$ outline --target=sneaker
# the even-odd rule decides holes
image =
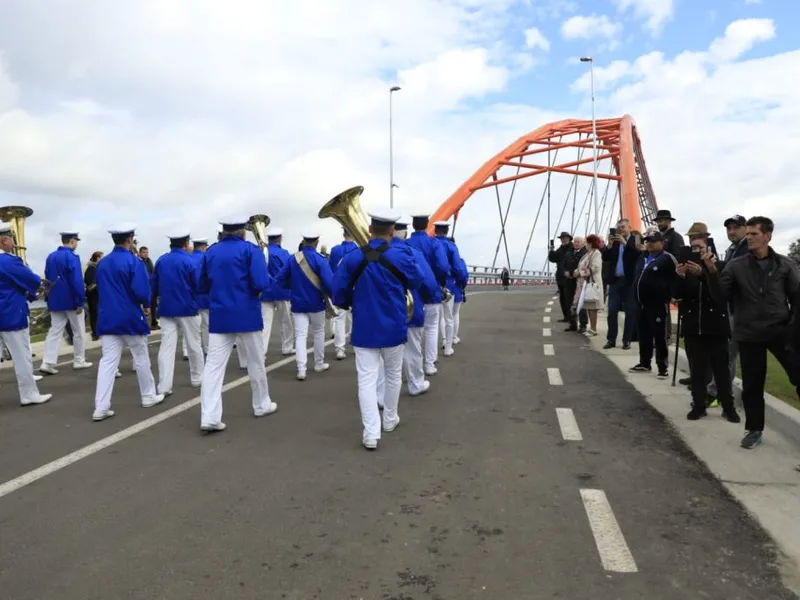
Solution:
[[[669,378],[669,371],[664,369],[659,369],[657,376],[660,379],[665,379]]]
[[[92,367],[94,363],[83,360],[84,361],[74,361],[73,364],[73,370],[79,370],[88,369]]]
[[[693,406],[691,410],[687,415],[687,420],[695,421],[707,416],[707,413],[705,407],[695,407]]]
[[[370,451],[376,450],[378,446],[378,440],[373,438],[362,439],[362,444],[364,448]]]
[[[735,408],[731,407],[732,408],[723,408],[722,415],[726,420],[732,423],[736,423],[737,424],[741,422],[740,416]]]
[[[445,357],[449,357],[454,355],[455,353],[453,348],[446,348],[445,350],[444,348],[443,354]]]
[[[52,398],[52,394],[39,394],[31,398],[22,399],[20,402],[20,406],[25,406],[41,404],[48,402]]]
[[[636,373],[642,373],[646,372],[648,373],[652,372],[652,367],[648,365],[638,364],[633,367],[629,369],[629,372]]]
[[[337,349],[336,348],[335,353],[336,360],[343,360],[346,358],[346,354],[344,349]]]
[[[318,373],[328,371],[330,367],[331,366],[327,363],[323,363],[320,365],[315,365],[314,370],[314,371]]]
[[[427,380],[423,382],[422,389],[419,391],[415,393],[409,393],[410,396],[414,397],[427,393],[429,390],[431,385],[429,381],[427,381]]]
[[[274,402],[270,402],[266,408],[262,410],[254,411],[254,416],[258,418],[272,414],[276,412],[278,408],[278,404]]]
[[[147,397],[143,397],[141,406],[144,408],[149,408],[157,405],[162,403],[165,398],[165,394],[156,394],[158,395]]]
[[[52,365],[43,362],[39,369],[39,372],[44,373],[50,375],[56,375],[59,371]]]
[[[102,411],[95,410],[92,416],[93,420],[98,422],[113,417],[115,413],[113,410],[110,409]]]
[[[438,371],[436,367],[428,367],[430,368],[425,368],[424,372],[426,376],[431,376],[435,375],[439,372]]]
[[[296,379],[299,381],[302,381],[306,379],[306,371],[299,371],[299,369],[296,375]]]
[[[224,431],[226,428],[226,424],[222,422],[216,423],[207,423],[201,424],[201,431],[208,432],[215,432]]]
[[[453,344],[456,345],[460,343],[460,339],[461,338],[455,337],[453,339]]]
[[[744,437],[741,442],[741,447],[745,449],[752,449],[756,447],[762,443],[763,431],[749,431]]]

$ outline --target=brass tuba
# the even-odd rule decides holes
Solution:
[[[267,247],[268,246],[266,233],[266,229],[271,221],[270,217],[264,214],[253,214],[249,219],[245,226],[245,230],[251,232],[254,236],[258,244],[261,248],[268,265],[269,263],[269,253]]]
[[[328,202],[320,209],[318,217],[322,219],[327,218],[333,218],[343,226],[351,235],[360,248],[367,245],[370,240],[369,227],[366,215],[361,207],[359,199],[364,190],[364,186],[355,186],[339,194]],[[406,304],[408,321],[412,319],[414,308],[414,300],[409,290],[406,290]]]

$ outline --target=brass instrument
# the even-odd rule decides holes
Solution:
[[[254,214],[249,219],[245,226],[245,230],[250,231],[254,236],[259,246],[262,248],[267,264],[269,263],[269,254],[267,248],[267,242],[266,229],[271,221],[269,216],[262,214]]]
[[[318,217],[322,219],[327,218],[333,218],[343,226],[352,236],[355,242],[361,247],[367,245],[370,240],[368,220],[360,204],[359,198],[364,190],[364,186],[355,186],[339,194],[328,202],[320,209]],[[409,290],[406,290],[406,304],[408,321],[412,319],[414,308],[414,300]]]

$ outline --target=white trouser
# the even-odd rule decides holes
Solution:
[[[422,345],[423,331],[423,327],[408,327],[408,338],[404,348],[403,365],[409,393],[413,395],[419,394],[422,391],[425,380],[423,365]]]
[[[314,364],[316,368],[321,368],[324,363],[325,343],[325,311],[314,313],[293,313],[295,333],[295,345],[297,368],[298,373],[305,373],[307,369],[307,341],[309,326],[312,328],[314,355]]]
[[[189,362],[190,378],[192,385],[199,386],[202,380],[204,362],[202,349],[200,328],[202,319],[198,315],[186,317],[160,317],[161,333],[160,346],[158,356],[158,363],[159,377],[158,392],[163,394],[172,391],[173,387],[177,341],[179,330],[182,334],[184,342],[187,346]]]
[[[13,362],[20,398],[20,402],[37,399],[40,395],[37,384],[34,378],[32,353],[31,352],[29,328],[13,331],[6,331],[0,332],[0,341],[8,350]]]
[[[460,312],[463,302],[455,302],[453,305],[453,324],[454,322],[453,331],[453,339],[458,339],[458,336],[460,324]]]
[[[454,323],[453,310],[454,300],[452,295],[449,300],[442,302],[441,332],[443,337],[444,346],[445,350],[451,350],[452,346],[454,331]]]
[[[424,366],[426,370],[435,369],[435,363],[438,357],[439,343],[438,344],[439,332],[439,325],[440,315],[442,308],[440,304],[427,304],[423,306],[425,319],[424,324]]]
[[[43,364],[54,365],[58,362],[59,350],[67,322],[71,326],[73,334],[74,363],[85,363],[85,310],[81,310],[79,314],[72,310],[51,312],[51,324],[46,338],[43,359]]]
[[[208,350],[208,340],[209,332],[208,328],[209,324],[209,313],[208,309],[199,309],[200,325],[200,330],[203,355],[207,354]],[[184,358],[188,357],[188,350],[185,336],[182,336],[182,350]]]
[[[349,318],[351,329],[352,327],[352,315],[349,310],[339,309],[339,314],[332,319],[332,324],[334,336],[334,346],[336,350],[345,350],[347,331],[347,323]]]
[[[262,343],[264,351],[264,357],[265,361],[268,354],[268,348],[271,335],[273,319],[276,309],[276,304],[273,302],[261,302],[261,310],[263,323],[262,336]]]
[[[201,393],[201,425],[217,424],[221,422],[223,409],[222,400],[223,382],[228,361],[234,344],[243,350],[244,357],[253,357],[247,361],[247,366],[251,389],[253,410],[257,414],[262,413],[269,409],[271,401],[269,394],[266,370],[263,359],[263,339],[260,331],[221,334],[211,333],[209,337],[209,349],[202,380]]]
[[[288,301],[279,301],[275,302],[278,308],[278,317],[280,322],[281,332],[281,338],[282,354],[286,355],[294,352],[294,346],[295,342],[292,316],[290,302]]]
[[[354,347],[358,381],[358,395],[363,427],[362,440],[370,439],[379,440],[381,436],[381,415],[378,407],[381,402],[383,406],[383,424],[388,427],[394,425],[399,419],[398,408],[401,385],[401,376],[404,348],[402,344],[394,347],[377,349],[373,348]],[[382,361],[385,380],[383,398],[378,398],[378,381]]]
[[[111,397],[122,353],[123,347],[128,346],[133,358],[133,367],[136,372],[140,393],[143,401],[156,395],[156,387],[150,364],[149,349],[146,335],[102,335],[101,340],[102,355],[98,367],[95,406],[95,411],[108,411],[111,406]]]

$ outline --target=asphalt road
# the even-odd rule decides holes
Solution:
[[[292,363],[270,372],[270,387],[279,412],[263,419],[252,418],[248,384],[225,393],[226,432],[209,435],[199,433],[199,407],[193,407],[0,498],[0,598],[12,600],[176,600],[229,598],[307,600],[636,599],[794,599],[781,585],[769,540],[612,365],[578,335],[565,333],[554,323],[552,337],[543,338],[542,315],[551,292],[474,294],[462,310],[461,342],[454,357],[442,358],[429,395],[400,399],[401,427],[385,435],[377,453],[363,450],[352,357],[297,383]],[[41,382],[41,390],[58,394],[48,405],[21,409],[4,394],[0,406],[0,484],[194,398],[185,362],[177,361],[176,394],[157,409],[141,409],[128,355],[113,398],[117,417],[97,424],[91,421],[95,370],[75,373],[68,369]],[[607,556],[627,550],[637,572],[606,571],[580,490],[603,490],[618,523],[623,546],[600,543]],[[555,408],[573,409],[583,441],[564,441]],[[551,385],[546,368],[558,368],[565,385]],[[242,377],[233,357],[227,380]],[[4,391],[14,375],[4,370],[0,375]],[[544,356],[543,343],[554,345],[555,356]]]

